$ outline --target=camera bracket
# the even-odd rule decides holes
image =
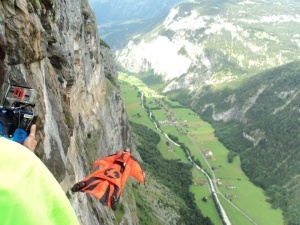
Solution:
[[[0,135],[11,140],[21,143],[23,143],[29,134],[31,125],[35,123],[37,118],[33,111],[33,107],[35,106],[35,100],[37,96],[36,90],[27,87],[14,85],[9,85],[3,102],[3,106],[0,106]]]

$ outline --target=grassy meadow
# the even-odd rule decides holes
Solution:
[[[218,140],[214,135],[214,130],[211,125],[201,119],[196,113],[189,109],[184,108],[177,103],[171,101],[149,89],[141,81],[134,77],[121,73],[119,76],[123,100],[124,99],[129,120],[138,123],[142,123],[160,134],[161,140],[158,146],[160,152],[165,159],[177,159],[183,162],[190,163],[182,149],[168,140],[164,134],[158,132],[153,123],[149,118],[147,112],[141,107],[141,98],[139,95],[139,91],[143,93],[146,98],[146,104],[153,114],[156,121],[161,122],[160,128],[163,132],[177,137],[179,142],[184,144],[189,149],[194,160],[199,159],[202,167],[212,176],[213,172],[220,183],[219,189],[222,194],[219,198],[230,220],[233,225],[247,225],[253,224],[268,225],[273,224],[280,225],[284,224],[282,213],[279,209],[272,209],[265,196],[263,190],[251,183],[248,178],[241,169],[239,156],[235,157],[232,163],[228,163],[227,158],[228,150]],[[199,170],[194,167],[191,173],[195,184],[190,187],[190,191],[195,195],[197,205],[204,215],[209,217],[216,225],[221,225],[222,222],[211,198],[208,182],[203,174]],[[245,217],[243,213],[252,219],[250,220]],[[202,199],[207,197],[206,202]]]

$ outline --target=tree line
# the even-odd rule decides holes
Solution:
[[[192,176],[191,172],[192,166],[189,164],[183,163],[177,160],[168,160],[162,157],[157,147],[160,140],[160,136],[155,132],[147,127],[141,124],[130,122],[131,127],[133,132],[137,139],[136,143],[140,154],[144,162],[143,165],[144,169],[154,175],[160,182],[166,186],[171,190],[173,194],[178,196],[184,201],[185,205],[180,204],[179,206],[180,218],[178,224],[194,225],[195,224],[211,225],[212,223],[208,217],[204,217],[198,208],[195,201],[194,195],[189,191],[189,187],[192,183]]]

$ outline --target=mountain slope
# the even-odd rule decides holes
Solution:
[[[235,1],[198,1],[183,3],[173,8],[166,18],[154,29],[147,33],[134,38],[128,43],[126,47],[117,51],[117,61],[125,70],[135,73],[148,71],[160,76],[169,83],[165,91],[183,87],[193,89],[203,85],[227,82],[247,73],[251,73],[287,63],[299,58],[300,46],[299,26],[300,22],[300,3],[293,0],[282,0],[274,2],[257,0],[253,1]]]
[[[253,77],[237,80],[229,85],[217,88],[208,87],[195,94],[191,104],[195,111],[199,113],[203,119],[207,120],[213,125],[216,130],[216,134],[225,146],[232,151],[228,156],[228,161],[232,161],[235,155],[239,154],[241,157],[242,168],[250,179],[265,190],[270,197],[270,201],[275,208],[282,207],[287,224],[297,224],[300,220],[300,215],[299,210],[296,214],[294,210],[299,208],[300,172],[299,156],[300,137],[300,60],[295,62],[260,73]],[[180,92],[177,91],[172,94],[173,98],[180,99],[176,95]]]

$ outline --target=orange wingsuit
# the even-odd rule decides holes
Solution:
[[[118,202],[122,191],[129,176],[132,176],[140,182],[144,184],[144,175],[140,165],[128,151],[120,151],[113,155],[96,160],[93,164],[93,167],[101,166],[101,168],[73,186],[71,189],[74,192],[79,191],[91,194],[95,196],[102,204],[110,207],[114,210],[117,208]]]

